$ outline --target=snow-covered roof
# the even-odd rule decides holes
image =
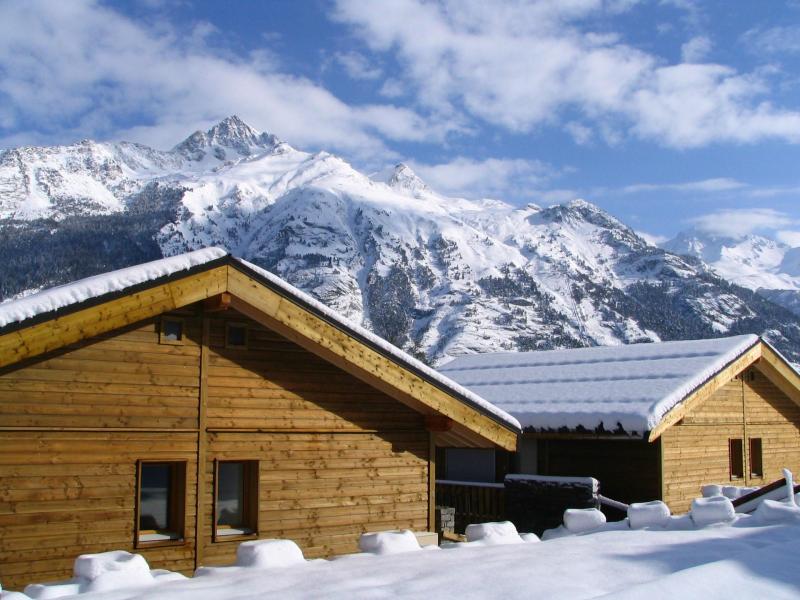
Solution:
[[[291,285],[275,275],[249,262],[230,255],[224,249],[211,247],[90,277],[68,284],[44,290],[26,297],[0,304],[0,335],[5,328],[25,325],[26,321],[57,316],[63,311],[73,310],[86,303],[103,300],[107,295],[118,294],[139,286],[226,258],[245,267],[270,285],[314,311],[326,320],[356,336],[396,362],[418,373],[425,379],[459,398],[512,429],[519,430],[521,426],[518,420],[479,395],[433,369],[361,326],[343,317],[314,298]]]
[[[756,335],[741,335],[734,337],[521,353],[497,353],[463,356],[439,367],[439,371],[516,417],[523,426],[541,430],[556,430],[562,428],[615,431],[620,425],[628,434],[641,434],[656,427],[667,412],[685,399],[715,374],[759,342]]]

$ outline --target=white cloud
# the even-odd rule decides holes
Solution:
[[[746,47],[756,54],[767,54],[800,53],[800,25],[791,25],[789,26],[779,26],[768,28],[754,28],[747,31],[742,37],[742,41]]]
[[[670,66],[661,58],[624,43],[615,33],[598,34],[588,29],[593,17],[607,15],[610,7],[601,0],[537,0],[501,4],[472,0],[444,0],[438,3],[411,0],[365,3],[358,0],[339,0],[333,17],[347,24],[373,51],[393,53],[404,67],[402,76],[422,107],[438,115],[464,111],[472,117],[517,133],[529,133],[542,126],[559,123],[569,109],[580,112],[600,130],[614,134],[603,138],[616,141],[621,131],[671,147],[688,148],[719,142],[752,143],[769,137],[800,143],[800,112],[775,107],[765,100],[770,90],[767,71],[744,74],[724,65],[684,63]],[[711,42],[697,37],[685,47],[686,57],[699,60]],[[695,16],[699,14],[696,2],[669,2]],[[630,3],[614,6],[618,10],[630,9]]]
[[[791,247],[800,247],[800,231],[796,230],[780,230],[775,233],[776,239],[781,242],[786,244]]]
[[[576,121],[572,121],[565,124],[564,128],[572,137],[576,144],[580,145],[584,145],[588,144],[592,141],[593,135],[592,129]]]
[[[471,198],[529,198],[543,195],[539,190],[542,185],[556,175],[555,170],[547,164],[532,160],[491,158],[480,160],[463,157],[458,157],[448,162],[436,164],[427,164],[411,161],[407,162],[431,188],[448,195]]]
[[[168,148],[191,132],[235,112],[256,127],[269,130],[295,144],[342,150],[359,156],[385,151],[384,139],[413,140],[442,138],[448,123],[443,119],[432,125],[411,109],[389,105],[348,105],[312,81],[281,72],[268,48],[243,58],[213,48],[206,39],[213,31],[203,25],[191,35],[173,30],[164,20],[150,24],[134,21],[91,0],[52,1],[0,2],[0,121],[7,130],[35,123],[26,137],[34,142],[40,137],[70,141],[88,135],[101,138],[126,138]],[[24,140],[17,136],[0,143],[18,143]]]
[[[718,211],[690,219],[691,223],[699,230],[716,235],[738,238],[758,231],[781,230],[796,224],[794,220],[786,214],[772,209],[754,208],[750,209],[732,209]]]
[[[637,230],[636,234],[643,239],[649,244],[653,246],[658,246],[663,243],[671,239],[667,236],[661,235],[648,233],[643,231]]]
[[[348,52],[339,52],[334,55],[336,62],[341,65],[350,78],[358,80],[375,80],[380,78],[383,74],[380,68],[371,64],[364,55],[353,51]]]
[[[706,58],[712,49],[712,44],[710,39],[705,36],[696,36],[681,46],[681,55],[683,62],[691,63],[700,62]]]
[[[621,190],[625,193],[636,193],[668,191],[683,192],[720,192],[744,189],[748,185],[733,178],[711,178],[709,179],[687,182],[658,184],[644,183],[634,184],[627,186]]]

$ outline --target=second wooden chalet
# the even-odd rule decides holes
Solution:
[[[255,538],[287,538],[296,541],[309,557],[356,551],[359,533],[400,528],[433,530],[435,445],[515,450],[520,426],[514,418],[361,328],[351,324],[271,274],[217,249],[206,249],[79,281],[0,306],[0,581],[5,589],[69,576],[76,555],[118,549],[141,552],[153,566],[189,573],[198,565],[230,563],[240,541]]]
[[[505,454],[470,450],[448,450],[439,464],[440,476],[447,479],[490,479],[501,476],[503,469],[532,474],[594,477],[600,481],[603,495],[626,502],[664,499],[675,513],[687,510],[703,484],[717,483],[741,486],[759,486],[781,477],[781,467],[800,470],[800,375],[767,343],[753,334],[725,338],[536,352],[486,354],[461,357],[441,367],[440,371],[518,418],[525,429],[515,459],[507,466],[495,458]],[[477,471],[483,459],[483,472]]]

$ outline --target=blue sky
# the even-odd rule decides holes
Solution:
[[[0,1],[0,146],[66,143],[85,138],[137,141],[168,149],[191,132],[235,113],[258,129],[273,132],[298,148],[332,150],[366,172],[405,160],[434,188],[446,193],[470,197],[498,197],[517,204],[546,204],[581,197],[599,204],[638,230],[661,237],[692,226],[723,234],[766,233],[800,247],[800,0],[739,0],[696,2],[689,0],[547,0],[509,2],[396,0],[202,1]]]

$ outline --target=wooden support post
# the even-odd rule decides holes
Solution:
[[[430,430],[429,435],[428,473],[428,500],[429,504],[428,511],[428,531],[435,531],[436,494],[435,490],[436,486],[436,433]]]
[[[195,569],[202,566],[205,535],[204,511],[203,500],[205,496],[206,480],[206,469],[207,431],[206,415],[209,361],[210,322],[208,317],[203,316],[202,335],[200,354],[200,371],[198,413],[197,473],[196,480],[196,511],[195,534]]]

